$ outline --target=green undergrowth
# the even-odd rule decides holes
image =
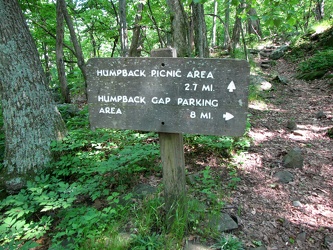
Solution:
[[[93,131],[89,129],[87,108],[80,110],[62,106],[60,110],[69,130],[68,135],[61,141],[53,142],[51,146],[54,158],[49,167],[37,175],[35,180],[27,183],[27,187],[15,195],[9,195],[0,202],[0,249],[30,249],[39,245],[43,245],[51,249],[181,249],[184,238],[193,234],[210,241],[221,241],[220,234],[205,226],[206,215],[219,213],[225,204],[224,199],[228,196],[229,190],[236,188],[240,180],[235,167],[223,166],[217,169],[209,167],[202,168],[194,167],[196,171],[194,182],[190,183],[187,197],[185,214],[177,210],[175,218],[169,223],[170,214],[165,210],[158,139],[158,134],[126,130],[100,129]],[[185,146],[201,155],[213,154],[226,159],[236,152],[247,149],[249,142],[247,137],[236,138],[212,136],[184,135]],[[134,187],[152,178],[158,179],[156,192],[140,198],[134,193]],[[219,174],[222,170],[226,172],[228,181],[222,182]]]
[[[298,72],[296,76],[297,78],[307,80],[311,80],[323,78],[329,78],[332,76],[333,66],[333,21],[330,20],[319,23],[313,26],[304,34],[297,37],[294,41],[292,45],[292,51],[286,56],[289,60],[297,64],[297,70]]]

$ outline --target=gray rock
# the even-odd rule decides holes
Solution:
[[[184,250],[208,250],[212,249],[210,247],[198,244],[189,242],[187,242],[184,247]]]
[[[331,235],[327,236],[326,236],[324,240],[324,242],[325,246],[329,249],[333,249],[333,236]]]
[[[326,114],[322,111],[318,111],[320,112],[317,112],[316,117],[318,119],[326,118]]]
[[[272,88],[272,84],[271,83],[267,81],[263,78],[257,75],[251,75],[250,78],[250,83],[256,87],[259,91],[263,91],[270,90]]]
[[[293,181],[294,177],[294,175],[288,171],[280,171],[276,173],[275,173],[273,177],[279,181],[280,182],[286,184]]]
[[[214,215],[209,218],[209,225],[211,229],[214,229],[220,232],[225,232],[233,230],[238,228],[238,225],[234,219],[229,215],[225,213],[221,213],[220,215]]]
[[[288,129],[292,130],[296,130],[297,129],[297,125],[295,121],[294,120],[290,120],[286,123],[288,124],[286,125]]]
[[[280,47],[275,50],[270,54],[269,58],[273,60],[277,60],[284,56],[285,52],[289,49],[289,46],[284,45]]]
[[[303,166],[303,164],[304,158],[303,158],[301,149],[297,148],[295,148],[291,150],[285,156],[283,160],[283,163],[284,167],[289,168],[302,168]]]
[[[302,207],[303,206],[301,202],[299,201],[294,201],[292,202],[294,207]]]
[[[298,234],[296,238],[297,241],[301,242],[305,242],[306,238],[306,232],[302,232]]]
[[[133,197],[136,198],[141,198],[141,199],[147,196],[147,195],[151,195],[157,192],[157,188],[155,187],[153,187],[147,184],[140,184],[135,187],[134,188],[133,193]]]
[[[279,82],[285,85],[288,85],[289,83],[289,81],[287,77],[279,75],[277,75],[274,79],[274,80]]]

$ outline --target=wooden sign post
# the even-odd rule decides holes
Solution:
[[[186,182],[185,177],[185,161],[183,143],[183,135],[180,133],[167,133],[159,132],[160,151],[163,169],[163,182],[164,186],[165,206],[167,212],[168,210],[168,221],[171,222],[173,221],[175,210],[177,209],[179,213],[184,214],[186,209],[185,198],[186,194],[185,193]],[[176,50],[171,48],[165,49],[159,49],[151,51],[151,57],[177,57]]]

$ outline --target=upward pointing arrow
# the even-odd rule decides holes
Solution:
[[[233,92],[236,88],[235,83],[232,81],[231,81],[227,88],[229,91],[229,92]]]

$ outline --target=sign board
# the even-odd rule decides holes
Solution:
[[[176,58],[93,58],[88,61],[87,66],[88,97],[90,122],[92,128],[113,128],[172,133],[181,133],[215,135],[240,136],[244,134],[246,124],[248,100],[249,64],[243,60],[214,59]]]

